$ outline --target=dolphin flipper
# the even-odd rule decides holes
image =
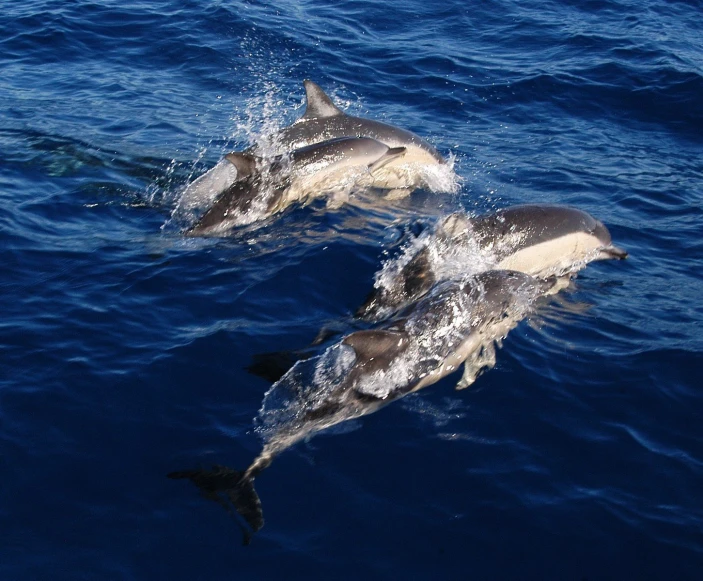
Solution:
[[[251,364],[246,367],[246,371],[273,383],[277,381],[291,368],[300,360],[308,359],[314,356],[314,351],[309,349],[304,350],[296,350],[282,351],[258,354],[253,355]]]

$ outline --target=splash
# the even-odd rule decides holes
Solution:
[[[288,432],[299,432],[303,436],[307,433],[305,427],[305,415],[316,409],[322,408],[332,394],[334,388],[341,383],[356,361],[354,349],[342,344],[337,344],[326,350],[321,356],[299,361],[276,383],[265,394],[257,419],[256,431],[265,443],[275,438],[281,439],[281,428]]]
[[[463,178],[456,172],[456,156],[454,152],[450,152],[448,156],[445,164],[439,165],[429,164],[423,166],[421,170],[423,187],[433,193],[456,194],[459,192],[463,182]]]
[[[490,248],[482,247],[471,232],[467,216],[462,214],[453,214],[436,222],[432,228],[424,230],[417,236],[410,238],[405,244],[398,255],[385,261],[380,270],[376,273],[374,287],[379,298],[374,310],[369,313],[371,319],[380,320],[390,315],[406,302],[414,298],[413,293],[408,287],[409,272],[421,269],[431,274],[433,280],[458,280],[494,268],[497,260]]]

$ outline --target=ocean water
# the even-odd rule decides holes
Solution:
[[[703,396],[699,374],[703,358],[703,30],[700,1],[628,0],[390,3],[353,1],[113,2],[27,0],[0,3],[0,574],[1,579],[540,579],[700,579],[703,575]],[[630,255],[627,261],[592,263],[546,307],[512,331],[497,354],[497,365],[467,390],[455,391],[456,376],[283,453],[256,481],[267,524],[245,547],[235,518],[187,482],[167,479],[169,471],[220,465],[243,469],[261,449],[253,423],[271,382],[246,370],[259,354],[307,347],[323,326],[345,330],[395,243],[419,223],[461,208],[478,213],[519,203],[556,203],[577,206],[602,220]],[[314,79],[347,111],[413,130],[454,160],[456,192],[419,191],[403,201],[330,210],[319,202],[218,239],[185,238],[177,208],[183,187],[229,152],[298,117],[304,106],[302,79]]]

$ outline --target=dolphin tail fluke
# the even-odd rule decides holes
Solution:
[[[261,529],[264,524],[263,512],[260,500],[254,486],[254,479],[243,473],[238,486],[228,491],[227,493],[233,505],[237,511],[252,529],[254,533]]]
[[[199,488],[203,496],[220,504],[232,515],[232,506],[250,528],[251,532],[242,526],[242,530],[244,534],[244,543],[248,544],[251,534],[260,530],[264,525],[263,513],[260,500],[254,486],[254,478],[247,472],[233,470],[225,466],[216,465],[210,470],[191,470],[172,472],[166,476],[172,479],[188,479]]]
[[[368,166],[369,172],[372,173],[398,157],[404,155],[406,151],[406,147],[396,147],[394,148],[389,148],[387,152],[374,162]]]

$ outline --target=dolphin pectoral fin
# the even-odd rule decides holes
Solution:
[[[628,252],[618,247],[611,245],[612,246],[605,247],[601,249],[601,253],[604,258],[621,259],[619,260],[625,259],[629,256]]]
[[[494,342],[490,341],[481,346],[482,347],[470,355],[464,363],[463,374],[456,386],[456,390],[462,390],[472,385],[483,371],[494,367],[496,363],[496,351]]]
[[[422,248],[399,273],[396,280],[391,288],[383,287],[373,289],[367,296],[365,301],[356,311],[354,317],[369,320],[375,320],[382,311],[396,311],[410,302],[418,300],[428,292],[436,282],[436,278],[430,262],[430,251],[426,248]]]
[[[403,291],[407,299],[415,300],[428,292],[437,280],[431,265],[430,251],[426,246],[413,257],[401,271],[403,278]]]
[[[300,360],[307,359],[314,355],[314,350],[297,350],[293,351],[284,351],[256,354],[252,356],[252,363],[245,369],[250,373],[273,383],[277,381],[291,368]]]
[[[373,319],[383,307],[389,293],[384,289],[377,289],[375,288],[369,292],[363,304],[358,307],[354,314],[354,318],[365,319]]]
[[[462,376],[455,386],[455,390],[462,390],[467,388],[473,384],[476,380],[480,374],[481,368],[477,369],[475,365],[471,362],[467,361],[464,365]]]
[[[236,224],[237,217],[246,213],[261,191],[261,180],[255,176],[239,179],[220,195],[211,208],[204,213],[194,226],[184,233],[188,236],[213,235],[223,235]]]
[[[304,83],[307,104],[305,112],[301,119],[306,120],[332,117],[344,114],[332,101],[322,89],[315,83],[309,80],[305,80]]]
[[[227,189],[205,213],[200,218],[195,225],[186,231],[186,236],[196,236],[210,234],[217,231],[217,227],[225,222],[231,207],[233,207],[236,200],[242,197],[243,190],[239,181],[234,183],[231,187]]]
[[[263,527],[264,521],[261,503],[253,483],[254,478],[247,473],[233,470],[225,466],[215,465],[212,470],[192,470],[172,472],[166,476],[172,479],[188,479],[199,488],[204,497],[214,501],[224,507],[227,512],[232,513],[230,506],[227,502],[228,499],[236,511],[251,529],[251,532],[240,525],[244,536],[244,544],[248,544],[252,533],[256,533]]]
[[[407,148],[403,147],[397,147],[393,148],[389,148],[379,159],[368,165],[369,172],[373,174],[373,172],[379,169],[384,166],[391,161],[405,154]]]

